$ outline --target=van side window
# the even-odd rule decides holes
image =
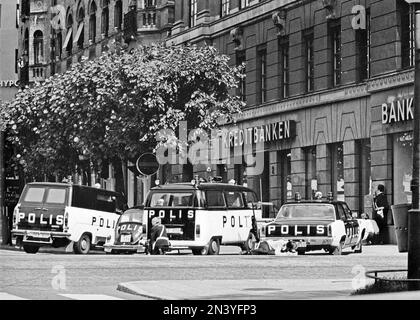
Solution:
[[[46,188],[44,187],[29,187],[27,190],[23,201],[26,202],[31,202],[42,203],[43,201],[44,196]]]
[[[244,204],[241,192],[228,191],[230,192],[225,192],[225,195],[227,203],[228,208],[244,208]]]
[[[254,208],[254,209],[258,209],[259,205],[258,206],[258,201],[257,197],[255,193],[248,191],[244,191],[246,192],[243,192],[245,198],[246,206],[251,209]]]
[[[46,200],[46,203],[53,204],[65,204],[66,198],[67,189],[63,188],[49,188]]]
[[[91,190],[87,188],[82,188],[75,186],[73,186],[72,202],[72,206],[80,208],[85,209],[95,210],[95,193]]]
[[[98,192],[96,196],[96,210],[110,212],[115,212],[116,210],[116,196],[111,196],[113,195],[103,192]]]
[[[224,208],[225,206],[225,201],[223,195],[224,194],[220,191],[214,191],[208,190],[210,191],[206,191],[206,198],[207,206],[211,208],[211,207],[216,208]]]

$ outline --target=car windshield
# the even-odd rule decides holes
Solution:
[[[191,207],[193,204],[193,192],[156,192],[151,195],[149,207]]]
[[[120,219],[120,223],[134,222],[141,223],[142,223],[143,214],[143,210],[141,209],[127,209],[122,215]]]
[[[275,220],[294,219],[324,219],[335,220],[335,213],[333,205],[329,204],[292,204],[288,205],[283,205],[280,209]]]

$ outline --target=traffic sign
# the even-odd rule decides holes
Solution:
[[[151,153],[144,153],[137,159],[136,164],[137,170],[142,174],[146,176],[149,176],[154,174],[158,171],[159,167],[159,164],[155,155]]]

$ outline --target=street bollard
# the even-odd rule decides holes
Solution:
[[[413,209],[409,211],[408,228],[408,273],[407,275],[408,279],[420,279],[420,209]],[[409,290],[420,290],[420,280],[418,281],[413,281],[409,282],[408,286]]]

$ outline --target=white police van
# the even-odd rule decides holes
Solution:
[[[104,244],[108,236],[113,233],[118,219],[121,214],[127,207],[126,200],[121,194],[107,190],[73,184],[57,183],[30,183],[25,186],[13,215],[13,226],[12,235],[16,237],[17,243],[21,243],[26,253],[36,253],[41,246],[66,247],[72,240],[74,252],[80,254],[87,254],[93,246],[99,246]]]
[[[189,183],[183,183],[167,184],[155,187],[150,190],[145,203],[143,221],[147,221],[146,238],[150,239],[151,221],[155,216],[161,218],[162,224],[165,225],[171,249],[191,249],[194,255],[218,255],[221,245],[238,245],[244,250],[252,250],[258,238],[256,221],[261,218],[261,210],[258,206],[258,200],[255,192],[247,187],[223,183],[199,183],[196,179]]]

